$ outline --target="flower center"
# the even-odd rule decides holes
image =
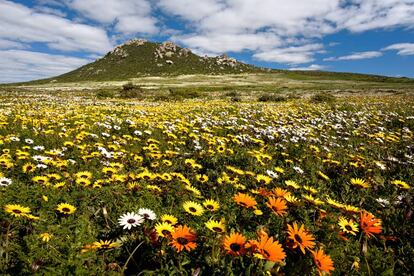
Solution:
[[[267,258],[271,255],[267,252],[269,251],[263,250],[263,255],[266,259]]]
[[[189,211],[194,212],[198,211],[193,207],[191,207],[190,206]]]
[[[129,219],[128,218],[127,223],[132,224],[133,224],[137,221],[134,219]]]
[[[350,225],[346,225],[345,228],[347,231],[352,231],[352,227]]]
[[[69,212],[70,210],[70,209],[66,207],[61,209],[63,210],[61,211],[65,212]]]
[[[236,243],[232,243],[230,246],[230,248],[232,251],[237,252],[241,250],[241,246],[240,245]]]
[[[214,209],[214,206],[210,205],[207,205],[206,208],[211,210]]]
[[[16,209],[12,211],[17,214],[21,214],[23,212],[20,210]]]
[[[177,237],[177,241],[180,245],[184,245],[188,244],[188,240],[186,238],[180,237],[178,239]]]
[[[294,236],[295,240],[299,243],[302,243],[303,242],[301,238],[298,234],[295,234]]]
[[[170,231],[169,231],[165,229],[164,230],[163,229],[161,233],[165,236],[169,236],[171,234]]]
[[[224,230],[222,228],[218,227],[213,227],[212,229],[216,232],[221,232]]]

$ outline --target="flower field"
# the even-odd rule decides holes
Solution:
[[[133,102],[81,98],[43,97],[41,101],[34,96],[25,98],[1,98],[0,112],[0,274],[11,274],[99,275],[112,273],[162,275],[186,274],[193,275],[410,275],[414,270],[413,219],[414,151],[414,98],[401,96],[381,97],[343,98],[331,103],[315,103],[302,99],[273,104],[252,102],[232,103],[224,101]]]

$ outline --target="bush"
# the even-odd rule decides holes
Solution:
[[[264,94],[260,96],[259,95],[258,101],[261,102],[279,102],[286,101],[287,99],[286,97],[278,95],[268,94]]]
[[[96,96],[99,98],[109,98],[114,97],[115,94],[113,90],[103,89],[101,89],[96,92]]]
[[[169,94],[171,98],[176,99],[189,99],[201,97],[201,94],[198,92],[192,89],[169,89]]]
[[[327,103],[334,102],[336,98],[331,94],[324,92],[316,94],[311,97],[311,101],[317,103]]]
[[[229,92],[228,92],[224,95],[227,97],[237,97],[240,95],[235,91],[231,91]]]
[[[135,85],[131,82],[127,82],[129,83],[124,84],[121,91],[120,92],[120,97],[123,98],[143,98],[144,96],[144,90],[140,87]]]

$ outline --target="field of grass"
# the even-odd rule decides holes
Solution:
[[[302,86],[292,79],[256,75],[241,80],[240,88],[248,86],[249,78],[255,89],[238,89],[237,76],[213,77],[206,81],[199,76],[188,77],[194,82],[207,83],[205,87],[234,87],[213,98],[200,85],[193,89],[206,96],[186,99],[185,95],[192,87],[187,83],[180,93],[180,77],[157,80],[153,96],[142,100],[113,97],[96,97],[96,90],[112,88],[117,93],[123,83],[111,83],[98,87],[91,84],[72,86],[5,88],[0,97],[0,274],[83,275],[121,274],[136,275],[314,275],[325,273],[336,275],[411,275],[414,270],[413,220],[414,130],[414,97],[409,84],[366,86],[370,96],[354,96],[350,93],[334,98],[335,89],[363,89],[367,83],[341,81],[341,87],[331,83],[330,93],[313,96],[304,87],[324,87],[323,82],[304,82]],[[256,97],[247,96],[247,92],[269,93],[270,89],[305,90],[300,96],[259,103]],[[165,101],[157,101],[155,95],[161,88],[172,90]]]

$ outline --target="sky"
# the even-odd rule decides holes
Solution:
[[[189,48],[197,54],[213,56],[225,53],[241,61],[264,67],[293,70],[318,70],[375,74],[400,77],[414,77],[414,0],[52,0],[14,1],[0,0],[0,83],[24,81],[54,76],[73,70],[102,56],[116,46],[132,38],[143,38],[153,41],[172,41],[183,47]]]

